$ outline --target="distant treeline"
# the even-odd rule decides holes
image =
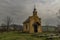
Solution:
[[[23,31],[23,26],[22,25],[12,24],[8,26],[7,25],[1,25],[0,28],[0,32],[5,32],[8,31],[6,32],[13,31]],[[53,26],[42,26],[43,33],[44,32],[56,32],[60,33],[60,25],[59,27]],[[8,30],[7,28],[8,27]]]
[[[23,26],[21,25],[11,24],[13,25],[9,25],[7,30],[7,25],[1,25],[0,28],[0,32],[3,32],[8,31],[6,32],[11,31],[22,31]]]

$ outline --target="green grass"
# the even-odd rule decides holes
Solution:
[[[43,40],[40,38],[39,38],[31,36],[31,34],[24,33],[12,32],[7,32],[9,33],[5,32],[4,33],[0,33],[0,40],[41,40],[39,39]]]
[[[5,32],[2,32],[4,33],[0,33],[0,40],[45,40],[46,38],[45,37],[41,38],[41,37],[32,36],[32,34],[24,33],[12,32],[7,32],[9,33]]]

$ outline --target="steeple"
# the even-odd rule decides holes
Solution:
[[[37,16],[36,6],[34,5],[33,16]]]

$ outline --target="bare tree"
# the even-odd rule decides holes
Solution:
[[[56,12],[57,19],[58,17],[57,23],[58,21],[58,25],[60,25],[60,9],[57,14]]]
[[[9,16],[7,16],[4,20],[5,24],[7,28],[6,27],[7,31],[9,31],[9,27],[10,25],[13,21],[13,19]]]

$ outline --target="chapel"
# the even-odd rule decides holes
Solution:
[[[33,14],[33,15],[28,17],[23,23],[23,32],[32,33],[42,33],[42,29],[41,22],[41,18],[39,18],[38,14],[37,16],[37,11],[35,6],[34,5]]]

